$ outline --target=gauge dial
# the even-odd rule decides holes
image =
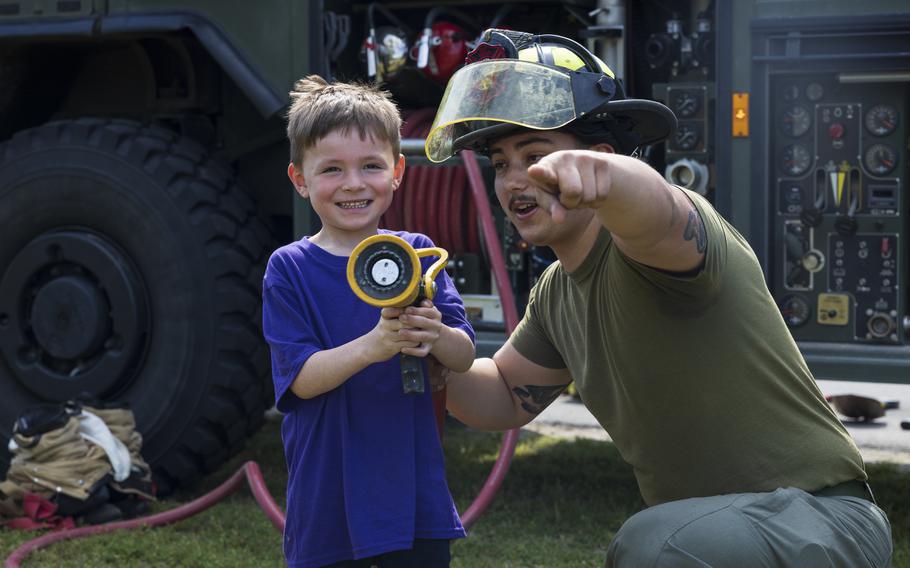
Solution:
[[[384,287],[390,286],[396,282],[400,275],[400,269],[397,263],[388,258],[382,258],[375,262],[370,268],[370,276],[376,285]]]
[[[784,87],[782,91],[782,98],[787,101],[793,101],[799,98],[799,93],[800,91],[798,85],[794,84],[789,84]]]
[[[672,104],[677,115],[684,118],[694,116],[699,109],[700,104],[698,96],[694,93],[690,91],[682,90],[674,93]]]
[[[799,105],[794,105],[785,108],[781,116],[780,126],[783,133],[792,137],[798,137],[803,135],[810,129],[812,121],[810,113],[806,107]]]
[[[815,102],[820,100],[824,95],[824,89],[822,85],[818,83],[814,82],[809,84],[806,88],[806,97],[811,101]]]
[[[782,298],[779,304],[779,308],[786,324],[790,327],[797,327],[806,323],[811,315],[811,309],[806,300],[799,296],[789,295]]]
[[[677,128],[673,136],[673,142],[676,149],[686,150],[690,150],[696,147],[700,141],[700,134],[699,130],[695,125],[686,123],[680,123]]]
[[[864,163],[868,171],[872,174],[879,176],[883,176],[889,174],[895,167],[897,163],[897,156],[895,150],[887,144],[874,144],[866,150],[864,157]]]
[[[780,166],[782,171],[792,176],[798,176],[804,174],[810,168],[812,161],[812,156],[808,148],[801,144],[793,144],[785,147],[781,155],[781,161]]]
[[[872,134],[876,136],[885,136],[894,132],[898,124],[898,112],[896,108],[890,105],[879,104],[874,106],[867,111],[864,120],[865,128]]]

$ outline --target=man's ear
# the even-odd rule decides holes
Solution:
[[[402,180],[405,169],[406,160],[404,154],[399,154],[398,160],[394,167],[393,172],[393,191],[398,189]]]
[[[306,183],[302,171],[295,166],[293,162],[290,162],[288,168],[287,172],[290,180],[298,194],[305,199],[308,198],[308,191],[306,187]]]
[[[616,152],[613,146],[607,143],[599,143],[589,147],[589,150],[601,152],[612,153],[616,153]]]

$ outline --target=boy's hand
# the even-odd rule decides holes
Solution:
[[[598,208],[604,204],[611,187],[611,181],[609,154],[586,150],[567,150],[554,152],[545,156],[528,168],[528,174],[532,181],[542,189],[555,197],[548,206],[552,220],[559,223],[565,220],[566,210],[583,207]]]
[[[402,337],[399,333],[403,326],[399,318],[404,310],[400,308],[383,308],[379,320],[374,328],[368,334],[370,353],[370,359],[376,362],[385,361],[408,348],[417,348],[420,342]]]
[[[441,313],[430,300],[424,299],[419,306],[410,306],[404,309],[404,313],[399,317],[402,327],[398,333],[401,338],[419,344],[415,346],[408,346],[401,349],[402,354],[424,357],[429,354],[439,337],[442,324],[442,317]]]

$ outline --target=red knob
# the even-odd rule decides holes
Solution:
[[[828,129],[828,133],[831,139],[838,140],[844,137],[844,128],[843,124],[839,123],[832,123]]]

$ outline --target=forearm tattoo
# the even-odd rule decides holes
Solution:
[[[698,252],[703,254],[706,250],[707,240],[706,230],[698,212],[694,209],[689,212],[687,224],[683,236],[685,240],[695,240],[695,244]]]
[[[511,390],[522,400],[521,405],[524,410],[532,414],[539,414],[561,394],[569,385],[569,382],[563,385],[547,386],[526,385],[523,387],[515,387]]]

